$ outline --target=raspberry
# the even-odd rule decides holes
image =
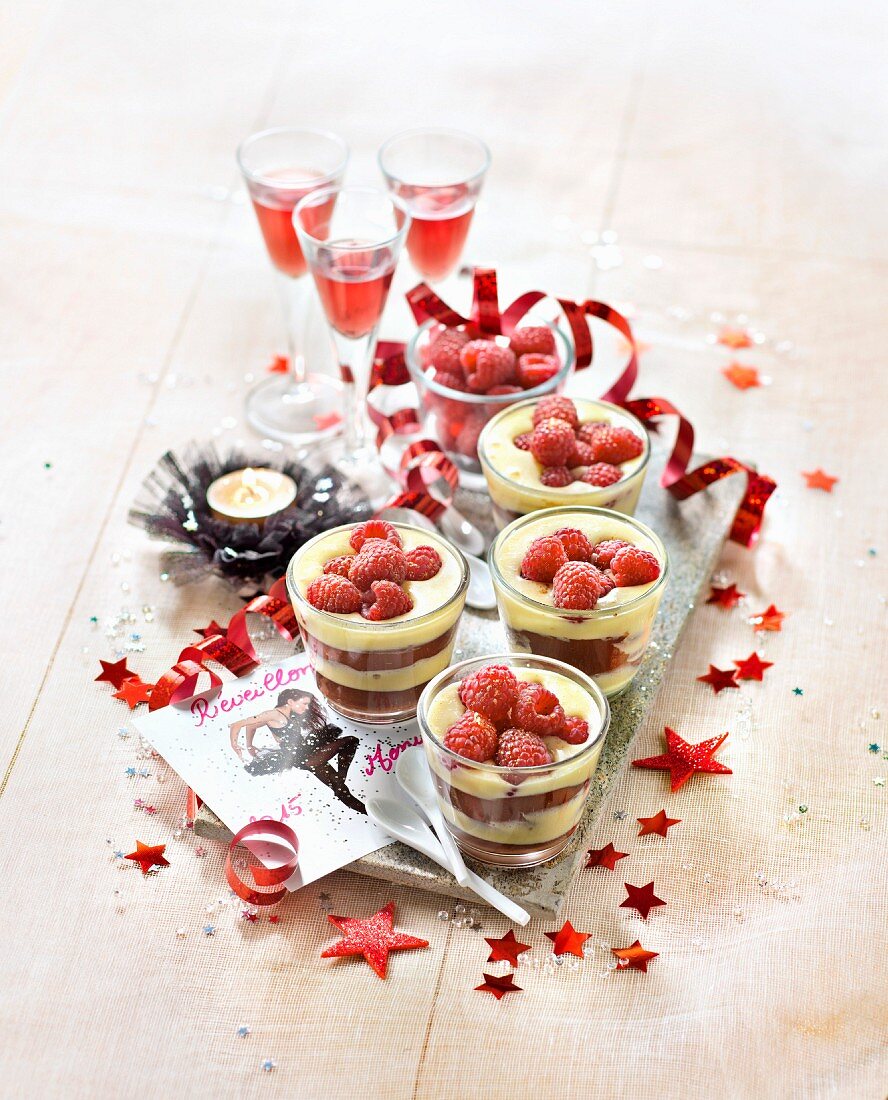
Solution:
[[[646,584],[655,581],[660,575],[660,566],[656,556],[652,553],[634,546],[628,546],[617,551],[612,560],[611,569],[617,587],[625,587]]]
[[[534,428],[530,449],[534,457],[544,466],[565,466],[573,450],[574,436],[571,427],[564,420],[548,419],[540,423]]]
[[[605,427],[596,432],[594,437],[590,442],[595,454],[596,461],[617,465],[640,456],[644,448],[643,441],[629,429],[624,427]]]
[[[552,597],[555,606],[563,609],[576,610],[591,610],[595,608],[602,591],[598,579],[601,573],[589,562],[572,561],[561,567],[553,579]]]
[[[429,360],[439,372],[453,373],[462,376],[462,370],[460,360],[460,353],[462,349],[469,341],[468,333],[458,329],[444,329],[435,338],[429,347]]]
[[[557,696],[539,684],[525,683],[519,692],[518,698],[513,708],[512,719],[521,729],[540,736],[560,736],[563,728],[565,717],[563,709],[558,702]]]
[[[487,421],[487,414],[482,410],[473,410],[465,422],[454,442],[454,448],[459,454],[472,458],[476,458],[479,437]]]
[[[581,480],[589,484],[599,487],[609,486],[622,479],[622,474],[618,467],[605,462],[597,462],[588,467],[583,474]]]
[[[510,340],[510,345],[516,356],[532,353],[545,354],[553,354],[556,348],[554,335],[548,326],[525,326],[515,330]]]
[[[399,547],[379,539],[368,539],[352,561],[349,578],[362,593],[368,591],[374,581],[386,580],[399,584],[406,579],[408,567],[406,555]]]
[[[361,610],[362,616],[371,621],[383,621],[405,614],[413,609],[413,602],[409,595],[396,583],[386,580],[377,580],[372,582],[370,589],[373,599],[363,603]],[[365,598],[369,593],[364,593]]]
[[[434,381],[440,385],[449,389],[459,392],[467,392],[468,388],[462,372],[443,371],[436,368],[434,377]]]
[[[501,384],[493,387],[487,391],[487,396],[502,395],[518,393],[523,392],[522,387],[512,384]]]
[[[498,734],[495,726],[486,718],[468,709],[463,716],[446,731],[443,741],[444,746],[451,751],[472,761],[483,762],[493,758],[497,750]]]
[[[540,479],[543,486],[560,488],[570,484],[575,480],[574,476],[571,471],[567,466],[554,466],[547,467],[541,472]]]
[[[518,695],[518,681],[510,669],[503,665],[489,665],[478,670],[465,678],[460,682],[458,690],[459,699],[468,710],[474,711],[495,723],[507,722],[513,705]]]
[[[520,450],[525,451],[529,451],[533,432],[524,432],[513,438],[513,445]]]
[[[564,725],[560,734],[561,739],[573,745],[583,744],[588,739],[589,731],[588,722],[578,716],[569,716],[565,718]]]
[[[490,341],[470,341],[462,350],[460,358],[465,371],[469,390],[475,393],[485,393],[495,386],[511,382],[515,377],[515,357],[513,352]]]
[[[358,525],[353,531],[349,539],[350,544],[355,551],[359,551],[367,539],[379,539],[387,541],[398,547],[402,547],[402,541],[395,527],[390,522],[379,520],[368,520]]]
[[[582,531],[572,528],[564,528],[555,532],[555,537],[560,540],[570,561],[577,561],[588,562],[592,561],[593,546],[588,538]]]
[[[576,407],[571,399],[560,395],[550,395],[540,399],[534,410],[533,419],[534,427],[546,419],[557,419],[566,421],[574,429],[579,428],[579,419]]]
[[[323,565],[323,574],[335,574],[343,577],[348,578],[351,564],[355,558],[351,555],[342,555],[330,559]]]
[[[320,610],[341,614],[350,614],[361,610],[361,592],[349,579],[335,574],[326,574],[313,580],[306,591],[306,598],[311,605]]]
[[[518,381],[526,389],[536,388],[552,378],[562,368],[557,356],[534,353],[521,355],[518,361]]]
[[[632,544],[620,539],[609,539],[598,543],[593,548],[591,559],[592,563],[602,570],[610,567],[612,560],[617,551],[623,548],[630,546]]]
[[[509,728],[500,736],[497,748],[495,762],[499,767],[515,767],[522,768],[539,766],[551,763],[552,757],[547,747],[540,737],[525,729],[519,728]]]
[[[428,545],[422,545],[407,553],[406,557],[407,565],[407,579],[411,581],[422,581],[430,579],[438,573],[442,566],[442,560],[437,550]]]
[[[599,600],[615,588],[616,584],[612,576],[609,572],[600,571],[599,577],[597,579],[600,587]]]
[[[609,426],[607,422],[603,421],[589,421],[582,424],[577,431],[577,437],[579,441],[588,445],[592,444],[597,434],[603,429]]]
[[[553,536],[545,536],[533,540],[521,561],[521,576],[529,580],[550,584],[558,570],[567,562],[567,555],[561,541]]]
[[[568,460],[568,464],[571,468],[582,467],[586,467],[592,465],[595,461],[594,451],[591,446],[575,438],[573,452]]]

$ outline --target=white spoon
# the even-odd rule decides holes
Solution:
[[[460,884],[466,884],[469,873],[459,849],[446,824],[437,800],[433,780],[424,753],[420,751],[411,751],[399,755],[396,767],[396,778],[401,787],[417,804],[430,823],[448,859],[452,873]]]
[[[367,815],[388,834],[425,855],[430,859],[449,870],[444,852],[430,828],[417,812],[404,803],[384,798],[369,798],[366,803]],[[524,926],[530,921],[530,914],[479,876],[470,871],[466,885],[480,898],[515,923]]]

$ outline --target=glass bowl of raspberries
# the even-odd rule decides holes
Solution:
[[[510,653],[463,661],[435,677],[426,687],[419,701],[417,717],[439,804],[447,825],[464,854],[497,866],[528,867],[547,861],[563,850],[580,822],[609,725],[610,711],[605,695],[591,678],[565,663],[547,658]]]
[[[405,353],[406,363],[417,392],[424,431],[437,440],[460,471],[462,487],[477,490],[485,488],[478,453],[478,438],[489,420],[516,401],[560,391],[573,370],[575,359],[572,343],[555,323],[533,323],[518,327],[510,337],[476,335],[465,326],[447,327],[430,320],[419,327],[407,345]]]

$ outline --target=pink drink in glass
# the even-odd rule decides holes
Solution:
[[[370,248],[332,255],[322,247],[319,251],[318,261],[313,273],[320,298],[330,324],[339,333],[353,340],[369,334],[379,321],[387,298],[395,267],[395,258],[390,248]],[[346,242],[353,247],[361,242]]]
[[[444,278],[456,265],[462,252],[474,212],[474,201],[465,185],[461,184],[446,188],[430,188],[403,186],[397,189],[397,193],[407,204],[412,213],[412,221],[406,243],[407,251],[414,266],[423,277],[434,280]]]
[[[302,198],[316,188],[310,184],[312,179],[322,182],[324,178],[323,174],[312,169],[294,167],[272,169],[265,172],[266,178],[280,181],[280,190],[264,190],[251,196],[253,205],[270,258],[277,269],[288,276],[297,277],[304,275],[307,267],[292,221],[292,211]],[[333,204],[332,199],[317,210],[318,221],[328,219]],[[286,186],[292,180],[292,187]]]

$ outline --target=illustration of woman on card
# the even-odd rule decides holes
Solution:
[[[367,813],[364,804],[348,789],[346,777],[359,745],[357,736],[341,736],[343,729],[330,723],[317,699],[309,692],[297,689],[285,689],[279,694],[276,707],[230,724],[231,747],[244,765],[244,771],[253,776],[279,773],[292,768],[308,771],[331,790],[341,802],[356,812]],[[256,748],[253,743],[256,732],[265,727],[277,744],[274,748]],[[245,730],[245,746],[240,745],[240,732]],[[335,758],[337,763],[335,769],[330,762]]]

